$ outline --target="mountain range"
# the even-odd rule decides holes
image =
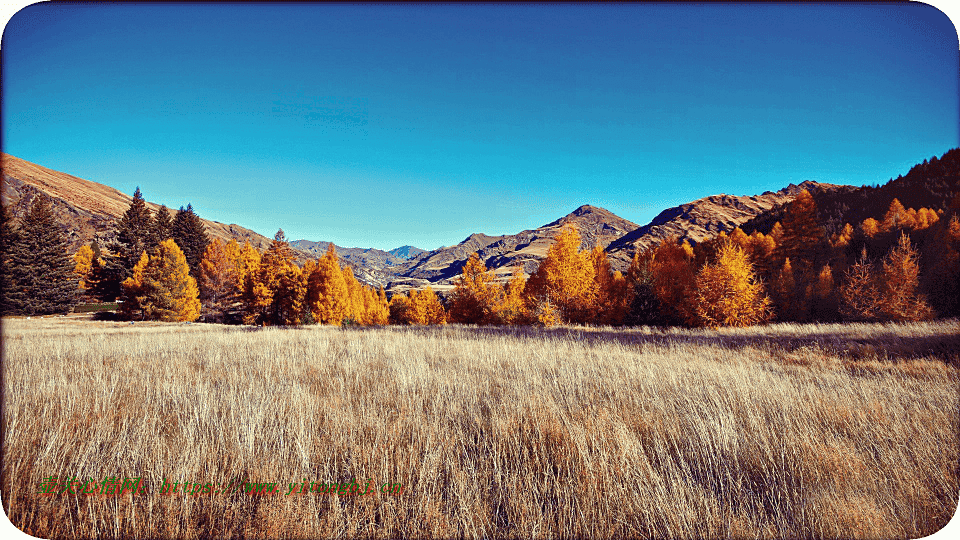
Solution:
[[[664,210],[648,224],[641,226],[600,207],[585,205],[554,221],[537,228],[510,235],[492,236],[481,233],[472,234],[458,244],[427,251],[409,245],[387,250],[334,246],[338,256],[353,269],[358,279],[374,286],[384,286],[390,293],[430,285],[442,294],[449,291],[471,253],[476,252],[500,280],[507,280],[516,266],[528,274],[533,272],[564,224],[574,224],[580,232],[582,250],[600,246],[606,250],[615,269],[625,271],[635,251],[651,245],[672,234],[695,243],[743,224],[790,201],[803,189],[819,194],[856,188],[807,181],[797,185],[791,184],[779,191],[750,196],[714,195]],[[2,153],[2,199],[15,219],[22,216],[38,193],[43,192],[51,197],[56,215],[73,249],[94,239],[104,246],[112,239],[114,223],[129,206],[132,197],[110,187],[40,166]],[[269,238],[241,226],[203,219],[210,237],[225,240],[248,241],[262,251],[270,244]],[[330,242],[300,239],[290,243],[301,261],[322,256]],[[147,203],[151,210],[156,211],[160,205]]]

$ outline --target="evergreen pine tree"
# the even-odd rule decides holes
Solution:
[[[93,293],[103,301],[114,301],[121,293],[120,284],[131,275],[134,267],[139,261],[143,253],[151,249],[154,244],[154,224],[139,187],[135,191],[130,206],[118,222],[116,228],[116,239],[106,246],[111,253],[103,258],[104,264],[94,269],[92,280],[94,282]]]
[[[173,221],[168,209],[166,206],[161,206],[154,216],[153,227],[154,225],[153,239],[156,244],[158,244],[164,240],[172,237],[172,231]]]
[[[13,227],[12,220],[6,206],[0,207],[0,315],[13,314],[10,296],[12,292],[12,285],[11,256],[14,246],[17,242],[19,237],[17,230]]]
[[[68,252],[68,245],[60,228],[56,223],[49,198],[42,194],[34,200],[30,209],[21,222],[17,239],[10,254],[11,285],[9,297],[12,311],[26,315],[60,313],[67,313],[77,301],[78,280],[73,271],[74,265]]]
[[[209,239],[206,233],[205,228],[200,218],[194,212],[189,203],[186,208],[181,207],[174,218],[171,228],[171,236],[183,251],[190,269],[191,276],[199,278],[200,262],[209,243]]]

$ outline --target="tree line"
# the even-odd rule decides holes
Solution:
[[[895,198],[883,214],[848,224],[829,236],[818,221],[815,199],[805,190],[786,206],[767,234],[756,231],[748,235],[739,228],[695,245],[671,237],[636,253],[626,273],[613,271],[603,247],[581,250],[579,233],[571,224],[562,228],[536,271],[528,278],[516,267],[510,278],[499,282],[475,252],[469,257],[449,297],[442,301],[430,287],[392,295],[360,283],[349,266],[340,263],[332,243],[323,257],[300,264],[281,230],[262,254],[248,242],[209,240],[202,222],[189,205],[172,216],[164,206],[152,216],[138,188],[130,207],[118,221],[114,240],[102,251],[95,242],[80,248],[70,261],[46,196],[39,196],[17,229],[3,213],[3,312],[33,314],[64,312],[81,297],[120,303],[119,316],[132,320],[204,321],[259,325],[342,324],[370,325],[455,323],[504,325],[537,324],[744,326],[772,321],[911,320],[957,315],[960,310],[960,223],[956,209],[906,208]]]

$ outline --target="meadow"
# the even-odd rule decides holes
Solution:
[[[51,318],[3,320],[3,506],[12,523],[40,538],[289,538],[394,537],[917,538],[936,532],[952,518],[958,502],[960,437],[960,326],[956,320],[909,324],[773,325],[733,330],[673,329],[434,327],[339,328],[335,327],[261,328],[169,323],[120,323]],[[37,494],[45,477],[101,479],[142,477],[145,492],[119,495]],[[286,495],[289,482],[401,483],[402,493],[347,496],[314,493]],[[159,494],[163,481],[211,482],[222,493]],[[279,482],[281,494],[254,495],[222,487],[247,482]]]

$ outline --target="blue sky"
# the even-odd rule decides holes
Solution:
[[[131,193],[138,185],[148,200],[175,208],[190,202],[202,217],[246,226],[270,237],[281,227],[290,239],[330,240],[342,246],[390,249],[407,243],[426,249],[457,243],[471,233],[510,234],[550,222],[584,204],[595,204],[642,225],[665,208],[717,193],[756,194],[806,180],[859,185],[880,183],[905,172],[914,164],[960,145],[957,34],[949,19],[933,7],[917,3],[889,5],[696,5],[692,4],[556,5],[88,5],[38,4],[19,11],[5,27],[2,46],[2,147],[9,154]]]

